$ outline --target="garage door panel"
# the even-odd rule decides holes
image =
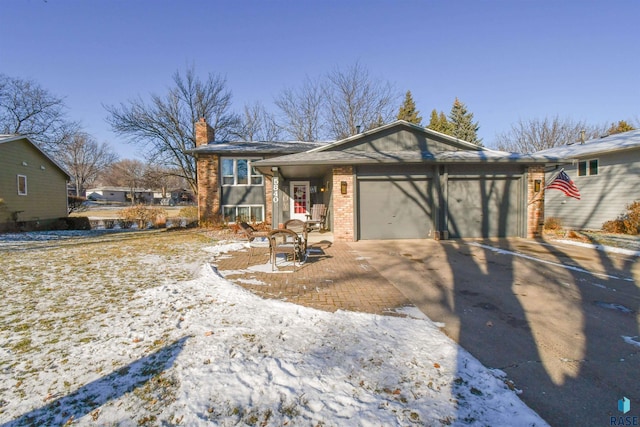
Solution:
[[[380,180],[358,180],[359,208],[359,238],[364,240],[371,239],[393,239],[424,238],[432,234],[432,203],[427,195],[429,190],[429,179],[425,178],[407,180],[390,179]]]
[[[520,221],[522,209],[520,191],[521,183],[520,179],[514,178],[493,179],[463,178],[450,177],[448,183],[447,196],[447,218],[449,234],[453,238],[468,237],[500,237],[519,236],[521,226]]]

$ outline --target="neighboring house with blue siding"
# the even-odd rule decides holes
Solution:
[[[564,228],[600,230],[604,222],[615,219],[626,211],[626,206],[640,198],[640,130],[634,130],[605,137],[539,151],[535,154],[570,159],[571,163],[546,170],[546,180],[548,184],[563,167],[580,191],[581,199],[579,200],[565,196],[561,191],[547,190],[545,196],[545,218],[559,218]]]

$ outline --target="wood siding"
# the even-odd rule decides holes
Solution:
[[[565,196],[561,191],[552,189],[545,192],[545,218],[559,218],[563,227],[573,229],[601,229],[604,222],[615,219],[626,211],[626,206],[636,200],[640,200],[640,149],[635,149],[614,153],[588,156],[581,160],[598,159],[598,175],[578,177],[577,164],[565,166],[565,171],[575,183],[581,193],[581,200],[576,199]],[[546,173],[547,184],[558,173],[557,169]]]
[[[17,216],[18,221],[35,221],[48,220],[67,216],[67,192],[66,188],[67,178],[64,172],[36,148],[27,139],[21,139],[0,144],[0,197],[4,202],[0,207],[0,224],[10,222],[12,213],[20,211]],[[23,175],[27,177],[27,195],[18,195],[17,186],[17,175]]]

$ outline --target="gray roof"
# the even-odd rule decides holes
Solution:
[[[589,140],[583,143],[576,143],[569,145],[565,145],[539,151],[534,154],[539,155],[548,155],[565,158],[575,158],[592,155],[596,155],[637,148],[640,148],[640,130],[635,130],[627,132],[612,135],[601,138]]]
[[[235,141],[233,142],[215,142],[199,146],[191,150],[186,150],[187,153],[194,154],[229,154],[240,153],[263,154],[285,154],[298,153],[327,145],[326,142],[281,141],[269,142],[262,141],[258,142],[242,141]]]
[[[262,160],[252,164],[256,166],[271,166],[317,164],[343,164],[406,163],[460,163],[507,162],[536,163],[548,163],[557,162],[561,159],[551,156],[545,156],[533,154],[521,154],[490,150],[478,151],[449,151],[435,154],[428,152],[403,151],[399,152],[372,152],[343,150],[345,151],[316,151],[299,153]]]
[[[44,151],[33,141],[29,137],[17,134],[8,135],[2,134],[0,137],[0,144],[19,140],[23,139],[26,140],[33,146],[45,157],[50,161],[57,167],[66,175],[69,180],[71,179],[71,175],[60,163],[50,156]]]

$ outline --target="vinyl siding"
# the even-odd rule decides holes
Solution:
[[[449,143],[445,143],[432,138],[428,139],[423,133],[411,130],[405,130],[387,129],[386,131],[374,134],[347,144],[341,145],[329,151],[342,151],[347,150],[351,151],[374,152],[389,152],[412,151],[434,153],[438,153],[446,151],[457,151],[461,149]]]
[[[18,216],[18,221],[33,221],[53,219],[67,216],[67,192],[66,187],[67,177],[59,168],[30,143],[25,138],[0,144],[0,197],[5,201],[0,208],[0,224],[10,220],[12,212],[21,211]],[[27,195],[23,196],[17,194],[17,175],[25,175],[27,179]]]
[[[577,164],[566,166],[565,170],[579,189],[581,196],[581,200],[574,199],[566,196],[559,190],[546,190],[545,195],[545,218],[555,217],[561,220],[563,227],[574,229],[601,229],[604,222],[615,219],[626,210],[626,206],[635,200],[640,200],[640,149],[635,149],[608,154],[587,156],[580,160],[598,159],[599,163],[598,175],[578,177]],[[558,171],[554,170],[545,175],[548,184]]]

